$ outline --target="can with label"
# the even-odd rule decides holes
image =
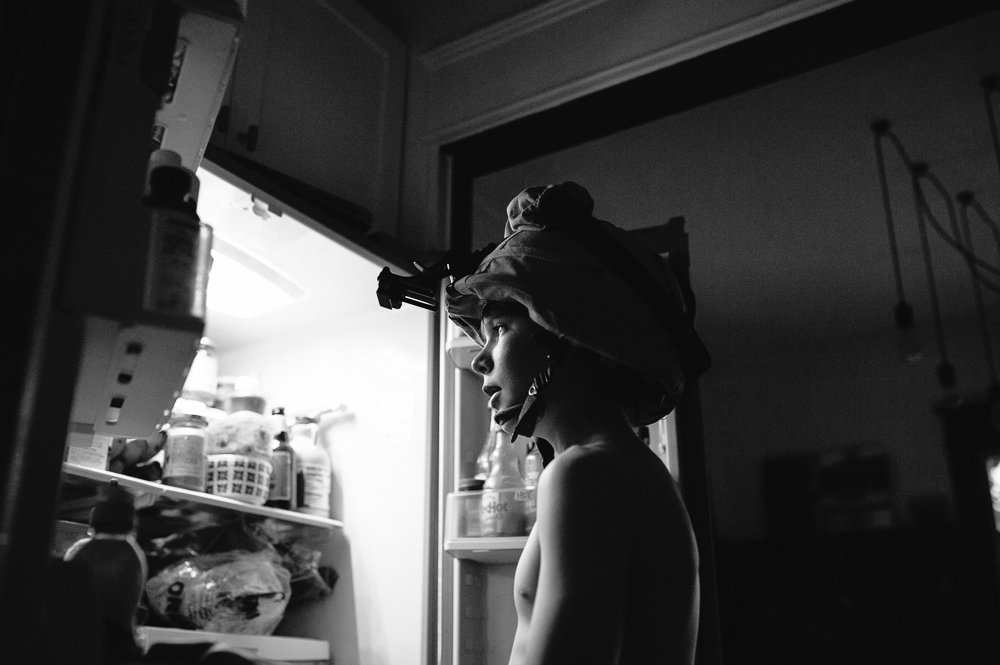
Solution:
[[[205,491],[206,473],[206,434],[207,420],[201,415],[174,412],[171,418],[164,447],[164,460],[162,482],[168,485],[198,491]]]

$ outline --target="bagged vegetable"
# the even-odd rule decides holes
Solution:
[[[216,632],[261,635],[270,635],[280,622],[290,598],[290,574],[281,564],[272,549],[256,552],[235,551],[186,558],[162,570],[147,582],[146,588],[151,612],[168,626]]]

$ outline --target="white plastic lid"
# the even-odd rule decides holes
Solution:
[[[206,404],[200,401],[183,398],[177,398],[171,412],[172,416],[184,415],[195,416],[199,416],[203,418],[207,418],[208,412],[208,408]]]
[[[233,392],[234,396],[261,396],[261,388],[259,378],[253,374],[235,377]]]

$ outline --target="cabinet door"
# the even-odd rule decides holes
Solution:
[[[266,68],[268,43],[271,23],[272,0],[251,0],[247,3],[245,20],[241,28],[236,59],[231,77],[210,142],[218,147],[246,156],[251,156],[254,146],[252,140],[248,141],[248,127],[259,126],[260,104],[262,98],[264,75]]]
[[[343,0],[251,0],[232,89],[231,119],[224,144],[227,149],[372,211],[376,230],[394,231],[398,195],[406,48],[382,26],[356,6]]]

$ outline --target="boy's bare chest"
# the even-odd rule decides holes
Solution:
[[[538,584],[540,564],[540,547],[538,539],[537,524],[529,536],[526,544],[517,565],[514,580],[514,598],[518,615],[523,619],[529,619],[533,605]]]

